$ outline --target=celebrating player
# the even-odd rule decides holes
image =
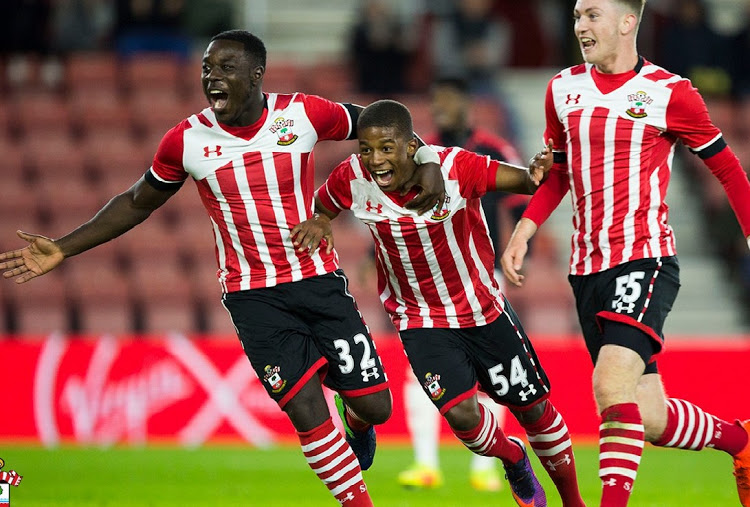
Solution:
[[[521,269],[529,239],[571,189],[574,231],[569,276],[585,341],[594,364],[593,389],[601,415],[599,475],[603,485],[601,506],[614,507],[628,504],[645,440],[659,446],[696,450],[709,446],[733,455],[737,486],[742,505],[750,507],[750,421],[731,423],[712,416],[688,401],[666,397],[655,358],[664,345],[663,326],[679,289],[679,272],[673,232],[667,221],[668,208],[665,200],[677,139],[699,156],[724,187],[745,235],[750,235],[750,183],[739,162],[710,119],[702,97],[690,82],[643,59],[636,50],[636,38],[645,0],[578,0],[574,7],[575,31],[585,63],[562,71],[550,81],[546,96],[546,139],[552,139],[555,163],[548,179],[535,194],[500,260],[510,282],[522,285]]]
[[[460,441],[477,454],[501,459],[518,506],[546,506],[546,496],[533,472],[522,440],[504,435],[491,411],[477,400],[478,387],[495,400],[509,407],[527,433],[531,445],[555,483],[566,506],[583,506],[578,490],[572,446],[566,424],[548,399],[549,381],[513,309],[503,295],[493,274],[495,257],[479,198],[487,191],[499,190],[531,194],[552,162],[551,155],[535,164],[533,172],[454,147],[439,150],[447,195],[443,206],[423,215],[404,208],[401,192],[415,169],[413,158],[417,145],[408,108],[397,102],[385,99],[367,106],[358,119],[359,153],[339,164],[316,193],[316,210],[321,216],[297,225],[292,232],[300,249],[315,249],[324,238],[330,251],[333,240],[329,221],[346,208],[368,226],[375,242],[379,293],[384,306],[398,330],[415,376]]]
[[[444,76],[433,83],[430,92],[430,106],[433,122],[437,130],[434,134],[425,136],[424,141],[429,145],[457,146],[482,155],[486,155],[495,160],[519,164],[521,160],[516,150],[509,141],[480,126],[472,126],[470,116],[472,100],[466,80]],[[425,395],[419,382],[411,374],[404,389],[404,402],[408,426],[414,449],[414,464],[399,474],[398,481],[401,485],[411,488],[433,488],[441,485],[443,481],[438,452],[440,421],[439,414],[432,409],[430,400]],[[521,216],[529,197],[525,195],[500,192],[488,192],[480,197],[494,251],[501,252],[499,214],[499,208],[511,210],[516,221]],[[474,454],[470,463],[470,483],[473,488],[482,491],[495,491],[501,488],[502,482],[496,466],[498,460]],[[503,405],[489,404],[501,428],[504,422],[506,413]],[[499,256],[496,260],[496,272],[499,273]],[[484,395],[480,394],[480,402]]]
[[[263,93],[262,88],[267,52],[261,40],[246,31],[232,30],[213,36],[203,56],[201,82],[210,107],[191,116],[166,133],[159,146],[151,168],[130,189],[114,197],[91,220],[57,240],[21,232],[17,234],[30,244],[25,248],[0,254],[0,265],[5,277],[24,283],[55,268],[65,259],[119,236],[140,223],[175,194],[189,176],[194,178],[214,231],[223,305],[227,307],[249,361],[269,394],[286,413],[297,431],[307,462],[337,500],[349,506],[373,505],[360,472],[372,463],[375,443],[373,424],[383,423],[391,414],[391,396],[376,349],[347,288],[347,280],[332,252],[296,252],[290,236],[291,227],[313,215],[312,150],[318,140],[341,140],[353,137],[360,107],[302,94]],[[417,175],[422,194],[410,204],[422,212],[443,201],[444,187],[437,164],[431,164]],[[324,384],[340,393],[345,409],[346,441],[334,426],[320,385]]]

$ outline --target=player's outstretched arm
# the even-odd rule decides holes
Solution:
[[[26,233],[22,231],[17,231],[17,236],[29,243],[26,247],[21,249],[0,253],[0,270],[3,270],[3,278],[15,278],[15,282],[20,284],[42,275],[52,270],[64,260],[64,256],[58,245],[52,239],[39,235]]]
[[[535,233],[538,227],[533,221],[527,218],[522,218],[517,224],[515,229],[501,258],[501,265],[506,278],[513,284],[519,287],[521,286],[525,277],[520,273],[528,248],[528,242]]]
[[[295,245],[300,252],[306,251],[313,252],[319,247],[321,241],[325,240],[327,244],[326,253],[330,253],[334,247],[334,241],[332,232],[332,228],[330,222],[339,214],[325,208],[316,197],[315,213],[313,217],[294,226],[291,232],[291,236]]]
[[[164,191],[157,190],[142,178],[129,189],[113,198],[90,220],[61,238],[54,240],[42,236],[19,233],[20,237],[30,243],[28,247],[0,254],[0,270],[7,269],[2,275],[6,278],[16,277],[16,283],[22,283],[47,272],[59,265],[64,259],[78,254],[117,237],[143,221],[156,209],[166,202],[177,190]]]

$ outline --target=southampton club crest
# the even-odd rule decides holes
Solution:
[[[283,390],[287,382],[281,378],[280,373],[280,367],[267,365],[264,369],[265,373],[263,377],[263,381],[268,383],[271,387],[272,392],[276,394]]]
[[[293,133],[294,120],[290,119],[285,119],[280,117],[275,119],[273,125],[268,129],[273,133],[277,134],[278,138],[277,144],[283,146],[289,146],[297,140],[298,136]]]
[[[0,505],[5,506],[10,506],[10,486],[18,487],[23,477],[14,470],[8,471],[0,471]],[[0,470],[5,466],[5,461],[0,457]]]
[[[431,218],[432,220],[441,221],[445,220],[450,214],[449,205],[450,201],[450,197],[446,194],[444,203],[442,208],[438,209],[437,203],[432,210]]]
[[[424,389],[426,390],[433,401],[437,401],[443,397],[446,391],[439,383],[441,377],[438,373],[434,375],[428,372],[425,376],[425,381],[423,384]]]
[[[647,117],[646,106],[653,104],[653,99],[644,92],[639,90],[638,92],[631,94],[627,97],[631,107],[625,112],[630,116],[638,119]]]

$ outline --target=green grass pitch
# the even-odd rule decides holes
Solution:
[[[24,477],[20,486],[11,490],[11,507],[54,506],[184,506],[188,505],[284,507],[291,506],[332,506],[337,504],[309,469],[297,447],[285,446],[267,450],[225,446],[214,446],[190,450],[167,447],[97,449],[64,447],[55,450],[0,444],[0,455],[6,462],[5,470],[15,470]],[[729,457],[718,451],[687,452],[646,447],[630,506],[679,506],[739,506]],[[397,473],[410,463],[412,457],[410,448],[394,445],[380,445],[373,468],[364,474],[375,505],[380,507],[505,506],[515,505],[506,486],[500,493],[481,493],[473,491],[468,484],[469,451],[457,445],[441,447],[441,457],[446,483],[442,488],[429,491],[410,491],[400,488],[396,482]],[[582,493],[588,505],[598,506],[600,485],[597,476],[597,449],[593,446],[577,445],[576,456]],[[556,491],[533,455],[532,461],[548,494],[550,506],[561,506]]]

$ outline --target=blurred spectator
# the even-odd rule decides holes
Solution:
[[[114,0],[57,0],[53,5],[51,25],[52,35],[52,45],[55,51],[66,53],[71,51],[94,50],[104,49],[111,44],[112,32],[114,24]]]
[[[39,77],[44,80],[44,76],[35,75],[40,67],[36,65],[40,59],[45,58],[49,55],[50,41],[49,33],[50,23],[50,3],[46,0],[14,0],[12,6],[0,19],[0,54],[7,63],[5,76],[9,84],[14,87],[25,86]],[[50,77],[49,84],[54,85],[54,77]]]
[[[511,29],[505,21],[492,15],[493,0],[457,0],[449,14],[436,18],[433,34],[432,55],[434,68],[437,75],[463,76],[468,82],[472,93],[494,95],[498,94],[497,81],[500,70],[507,62],[507,58],[511,54],[510,41]]]
[[[375,94],[380,96],[401,93],[407,90],[407,63],[414,46],[414,39],[410,36],[411,32],[402,22],[397,14],[386,0],[365,0],[361,5],[358,21],[354,27],[351,38],[351,54],[356,71],[358,92]]]
[[[660,52],[657,56],[657,63],[684,77],[689,78],[704,96],[728,96],[731,90],[730,63],[728,57],[730,53],[729,40],[716,32],[708,25],[706,6],[702,0],[679,0],[673,4],[672,17],[664,29]]]
[[[177,54],[185,59],[190,58],[191,42],[184,29],[184,15],[186,8],[186,0],[117,0],[116,48],[120,55],[126,57],[141,52],[169,52]]]

